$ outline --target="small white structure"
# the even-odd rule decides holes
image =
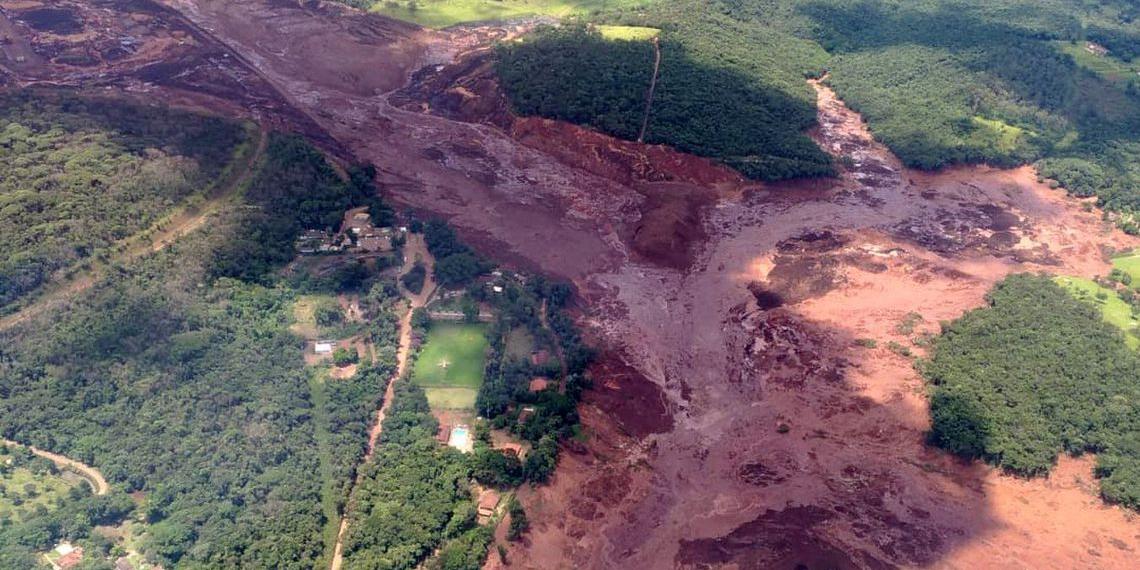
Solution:
[[[336,344],[335,341],[317,341],[314,346],[314,352],[317,354],[329,354],[333,352]]]
[[[492,287],[492,289],[495,293],[499,294],[503,293],[504,290],[502,286],[496,285]]]

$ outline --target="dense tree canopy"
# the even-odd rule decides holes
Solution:
[[[946,327],[923,371],[933,386],[931,442],[960,455],[985,459],[1013,472],[1025,475],[1041,475],[1050,469],[1059,453],[1098,452],[1097,476],[1101,478],[1101,492],[1106,499],[1140,509],[1140,404],[1140,356],[1127,346],[1120,331],[1103,322],[1098,310],[1074,298],[1045,276],[1014,275],[998,285],[988,296],[989,306],[969,313]]]
[[[304,343],[290,331],[297,291],[286,281],[263,269],[253,283],[215,275],[219,251],[233,246],[237,236],[248,236],[251,212],[259,212],[260,189],[268,190],[273,173],[262,169],[252,182],[247,204],[213,218],[210,225],[160,253],[122,268],[72,301],[71,305],[25,327],[0,333],[0,435],[68,455],[99,468],[115,488],[113,497],[138,490],[144,498],[138,510],[149,524],[140,549],[169,568],[312,568],[326,552],[329,525],[335,525],[366,442],[370,420],[394,365],[396,336],[383,283],[361,305],[372,318],[370,330],[380,361],[363,367],[352,380],[333,384],[317,381],[303,362]],[[297,139],[277,139],[267,159],[284,173],[273,200],[290,204],[296,218],[287,222],[292,228],[331,222],[333,209],[348,203],[349,189],[312,175],[326,170],[321,155]],[[101,519],[93,517],[77,530],[47,527],[47,532],[15,540],[36,549],[68,533],[83,535]]]
[[[0,254],[0,309],[39,286],[55,272],[106,255],[113,244],[148,227],[174,205],[212,185],[247,136],[242,125],[216,118],[115,101],[46,92],[22,92],[0,94],[0,242],[6,246]]]

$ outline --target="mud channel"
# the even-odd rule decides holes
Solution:
[[[1024,568],[1134,568],[1140,525],[1127,513],[1097,499],[1090,459],[1062,459],[1049,479],[1008,478],[985,466],[962,463],[922,444],[929,416],[921,382],[909,359],[886,347],[891,341],[920,354],[922,336],[977,305],[991,285],[1013,271],[1043,271],[1088,276],[1107,273],[1106,251],[1138,245],[1102,222],[1097,211],[1038,182],[1032,169],[955,168],[932,174],[906,170],[824,84],[817,84],[820,126],[813,135],[825,150],[844,159],[842,176],[835,180],[756,185],[709,161],[656,147],[624,142],[566,124],[511,116],[489,70],[486,43],[525,31],[528,23],[429,31],[313,2],[164,0],[196,43],[231,54],[229,63],[265,101],[281,98],[294,128],[330,141],[354,157],[376,163],[385,192],[401,206],[448,218],[487,255],[574,281],[580,293],[580,321],[604,352],[581,410],[587,440],[569,443],[552,484],[522,493],[534,530],[507,553],[511,568]],[[856,339],[876,339],[878,348],[864,348]]]

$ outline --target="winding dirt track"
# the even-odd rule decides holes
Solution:
[[[106,495],[111,488],[99,470],[61,455],[46,451],[33,446],[21,444],[7,439],[1,439],[0,443],[9,447],[19,447],[27,449],[36,455],[52,461],[58,468],[74,472],[82,476],[87,482],[95,495]]]
[[[661,60],[661,49],[658,36],[651,40],[654,47],[654,61],[653,72],[650,85],[647,92],[642,124],[637,141],[640,143],[644,141],[647,130],[651,112],[654,94],[658,79]]]
[[[979,464],[964,464],[922,444],[929,410],[911,360],[885,347],[889,340],[919,352],[915,336],[982,304],[985,291],[1011,271],[1042,271],[1090,276],[1108,271],[1102,249],[1135,247],[1138,242],[1102,224],[1096,211],[1037,182],[1031,169],[958,168],[930,174],[905,170],[826,87],[818,84],[820,129],[813,136],[826,151],[849,160],[839,180],[764,185],[748,184],[714,165],[654,147],[635,147],[562,124],[521,121],[505,127],[478,115],[446,119],[448,101],[460,110],[479,109],[479,93],[451,86],[418,105],[392,105],[394,95],[420,67],[451,64],[482,41],[476,30],[430,32],[393,26],[374,16],[354,16],[291,3],[166,0],[198,26],[242,55],[264,80],[357,156],[377,164],[386,190],[401,205],[447,217],[487,254],[573,280],[583,297],[582,321],[608,353],[581,411],[588,442],[569,446],[551,485],[521,494],[534,526],[527,542],[509,547],[512,568],[893,568],[1133,568],[1140,529],[1129,513],[1098,500],[1089,459],[1063,459],[1049,479],[1014,479]],[[665,264],[636,245],[650,222],[681,227],[691,213],[700,229],[664,243],[693,248],[690,263]],[[670,196],[702,197],[660,217],[654,204]],[[924,319],[913,334],[900,333],[899,324],[912,311]],[[862,348],[854,340],[877,338],[880,348]]]

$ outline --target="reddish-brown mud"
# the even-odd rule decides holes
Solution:
[[[595,369],[597,385],[580,408],[586,440],[569,442],[552,484],[520,492],[534,527],[525,541],[509,546],[511,568],[885,568],[890,567],[1133,568],[1140,528],[1126,512],[1098,500],[1089,460],[1063,459],[1048,479],[1008,478],[983,465],[966,464],[922,444],[929,416],[921,380],[901,352],[943,321],[980,305],[989,286],[1011,272],[1040,270],[1089,276],[1107,272],[1103,249],[1136,246],[1079,203],[1036,182],[1033,170],[973,167],[928,174],[905,170],[825,86],[818,85],[821,126],[813,135],[831,154],[849,158],[838,180],[754,186],[712,163],[659,148],[619,142],[573,126],[509,117],[478,50],[480,42],[519,30],[489,27],[430,32],[311,3],[205,0],[167,0],[204,39],[220,42],[263,82],[340,144],[379,167],[384,188],[399,205],[446,217],[487,254],[573,280],[583,297],[581,322],[608,355]],[[877,339],[879,348],[861,348],[859,338]]]

